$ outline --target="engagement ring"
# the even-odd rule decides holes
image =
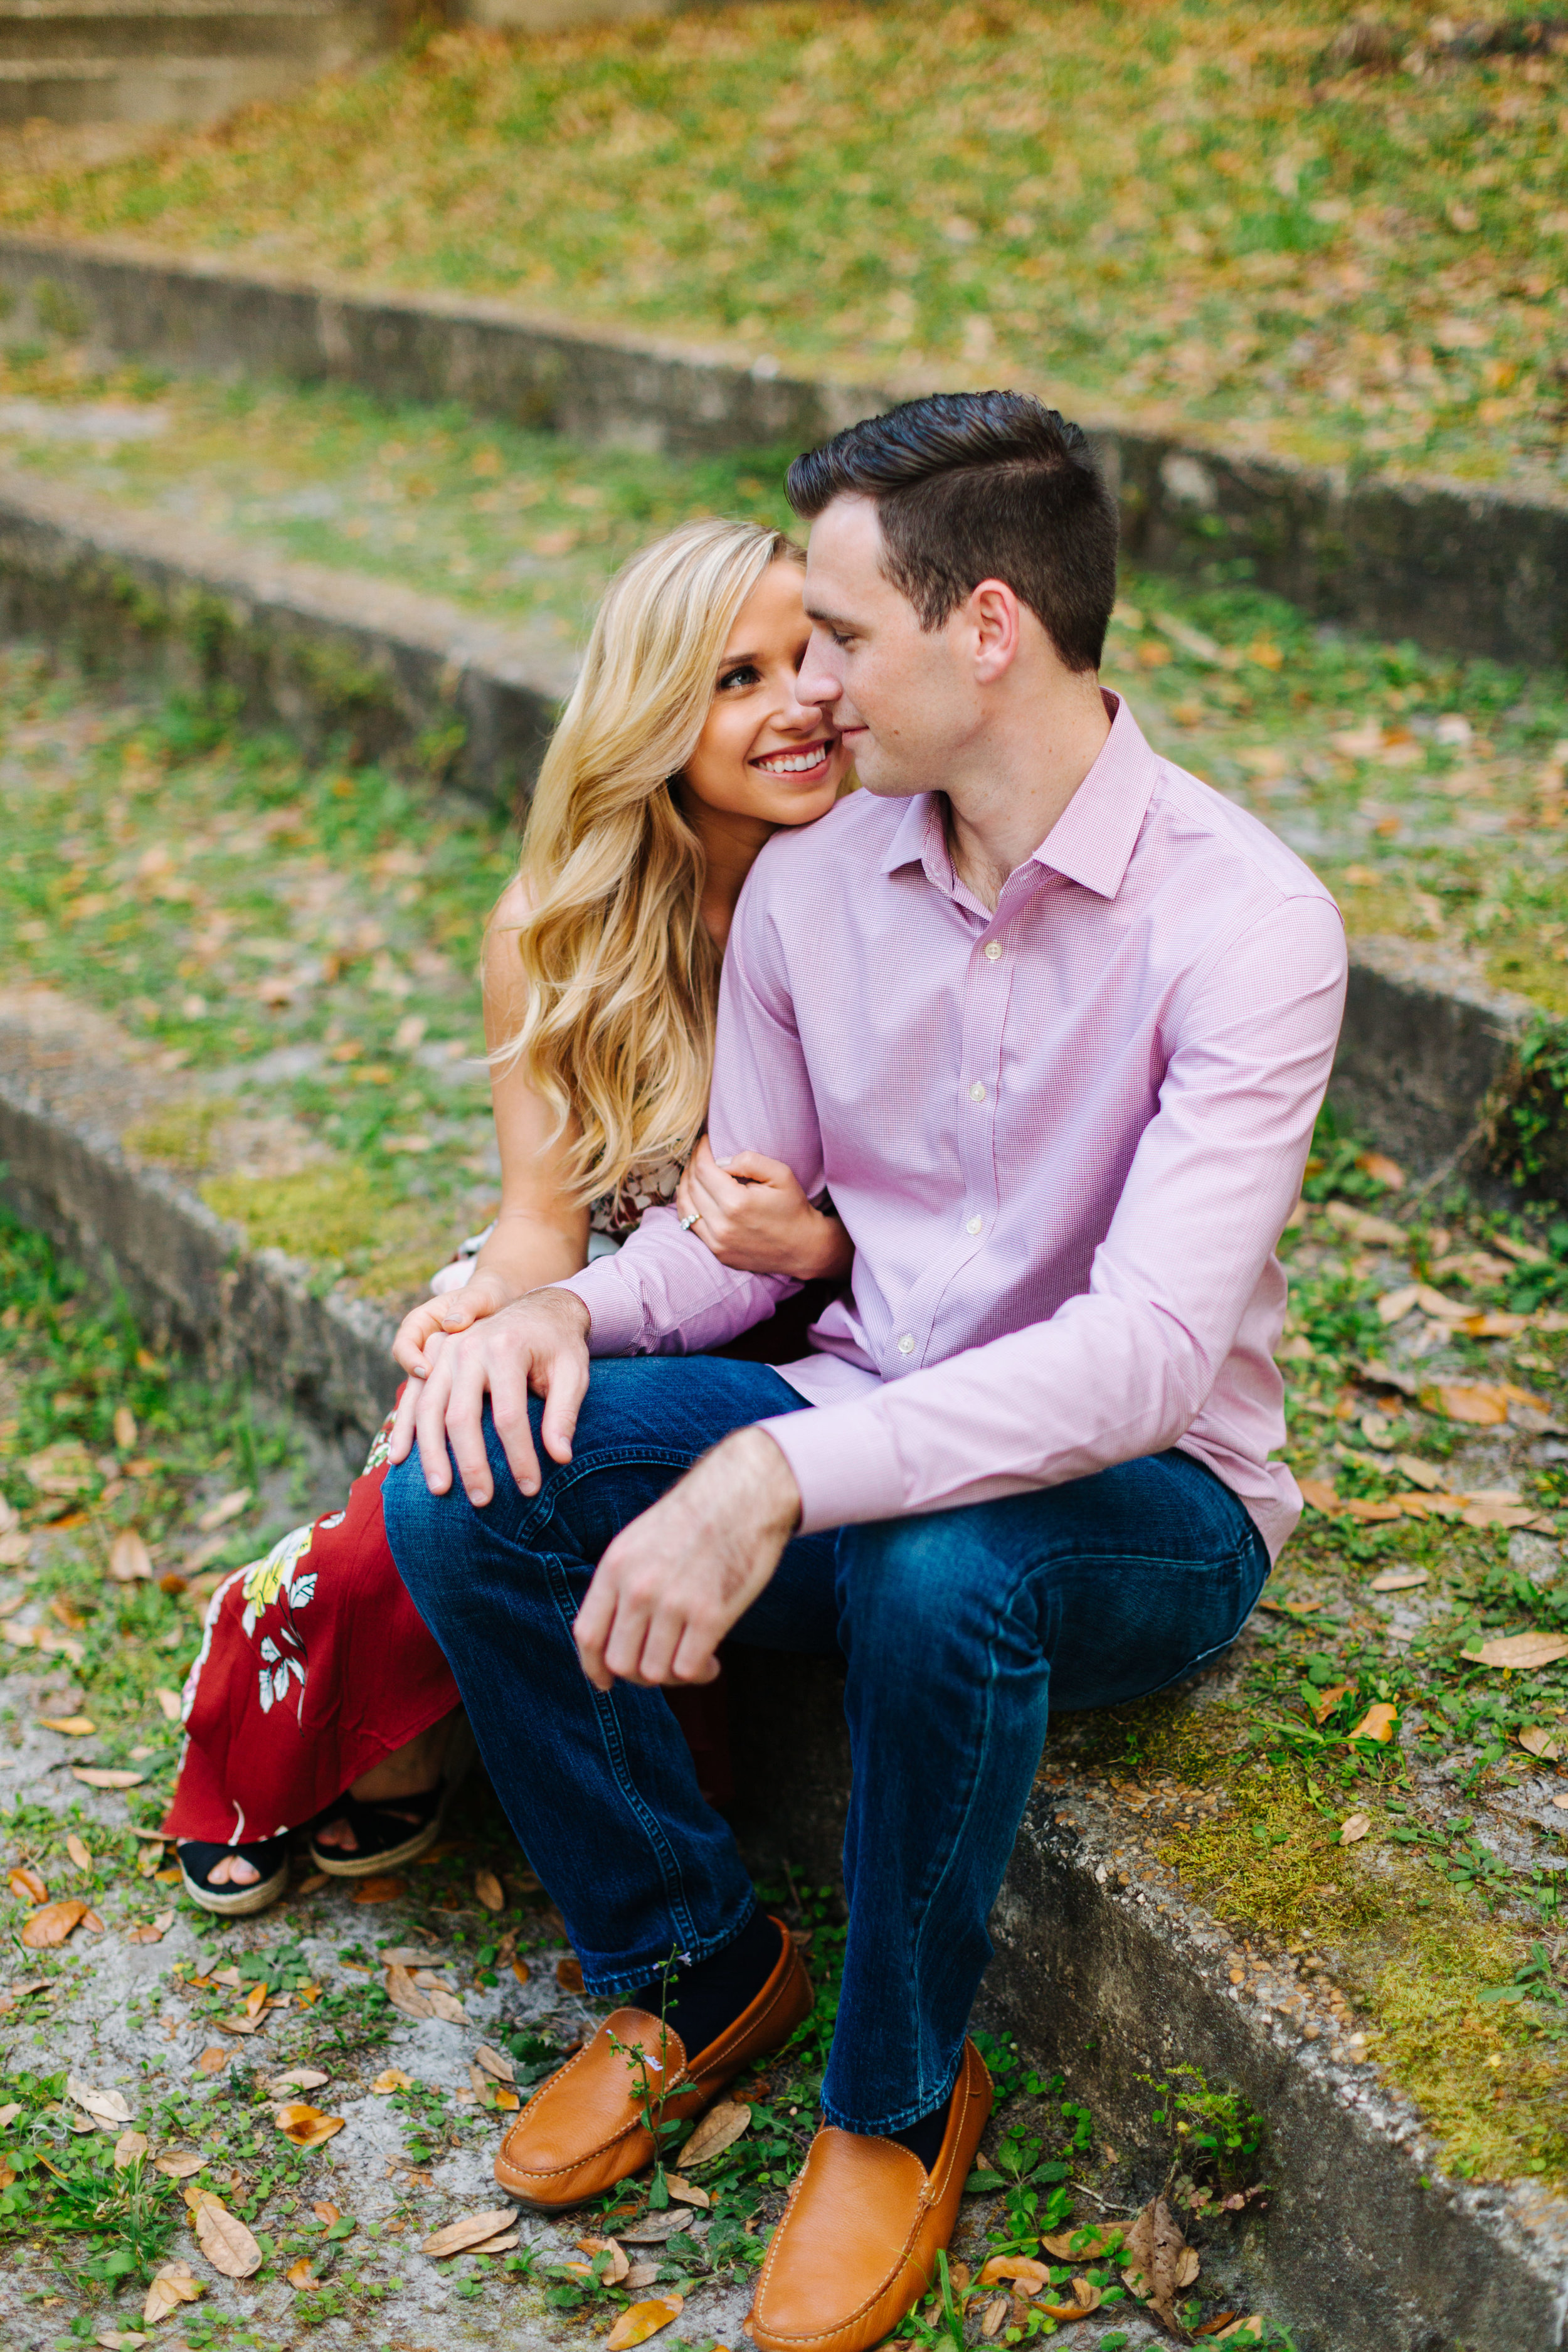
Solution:
[[[683,1215],[678,1220],[679,1227],[682,1231],[689,1231],[700,1220],[700,1213],[694,1213],[688,1215]]]

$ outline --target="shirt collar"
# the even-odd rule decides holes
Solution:
[[[1049,835],[1032,854],[1034,862],[1110,899],[1117,896],[1140,834],[1152,793],[1159,764],[1124,698],[1105,693],[1112,726],[1104,746]],[[889,875],[912,863],[921,863],[932,885],[952,892],[954,879],[945,836],[943,795],[929,792],[910,798],[880,862],[880,872]]]

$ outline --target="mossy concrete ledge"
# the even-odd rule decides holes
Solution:
[[[12,635],[38,635],[71,648],[89,669],[146,669],[186,687],[230,689],[249,719],[285,726],[312,750],[341,740],[350,754],[411,767],[483,800],[510,804],[527,793],[572,672],[571,647],[554,631],[499,624],[395,583],[291,561],[158,514],[128,511],[65,487],[0,472],[0,629]]]
[[[50,319],[67,318],[105,349],[183,371],[350,382],[389,400],[454,401],[516,423],[678,453],[808,444],[899,399],[954,383],[952,372],[858,383],[791,375],[777,361],[527,310],[505,302],[432,293],[372,292],[113,242],[0,236],[0,286],[19,301],[13,328],[26,332],[45,287]],[[1245,559],[1258,583],[1371,634],[1538,665],[1568,655],[1568,500],[1530,499],[1450,479],[1394,479],[1293,464],[1212,435],[1162,432],[1110,413],[1085,413],[1121,492],[1127,551],[1146,564],[1184,572]]]

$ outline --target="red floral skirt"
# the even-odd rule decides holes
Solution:
[[[182,1700],[186,1739],[174,1796],[163,1828],[174,1839],[225,1844],[268,1840],[310,1822],[363,1775],[461,1704],[447,1662],[405,1591],[386,1540],[382,1502],[393,1418],[388,1415],[343,1507],[287,1535],[263,1559],[228,1575],[212,1595],[198,1655],[187,1676]],[[721,1802],[731,1794],[722,1688],[718,1685],[668,1696],[693,1753],[704,1795]]]

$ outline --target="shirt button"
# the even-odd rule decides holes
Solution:
[[[984,1102],[986,1096],[986,1089],[983,1082],[977,1080],[973,1082],[969,1089],[970,1098],[976,1103]]]
[[[1002,958],[1003,950],[1001,942],[994,939],[985,943],[983,952],[986,959],[994,963]]]
[[[984,1219],[978,1214],[971,1217],[967,1222],[965,1230],[971,1235],[977,1235],[983,1231]]]
[[[902,1355],[907,1356],[912,1353],[916,1343],[912,1334],[907,1333],[899,1338],[897,1344],[899,1352]]]

